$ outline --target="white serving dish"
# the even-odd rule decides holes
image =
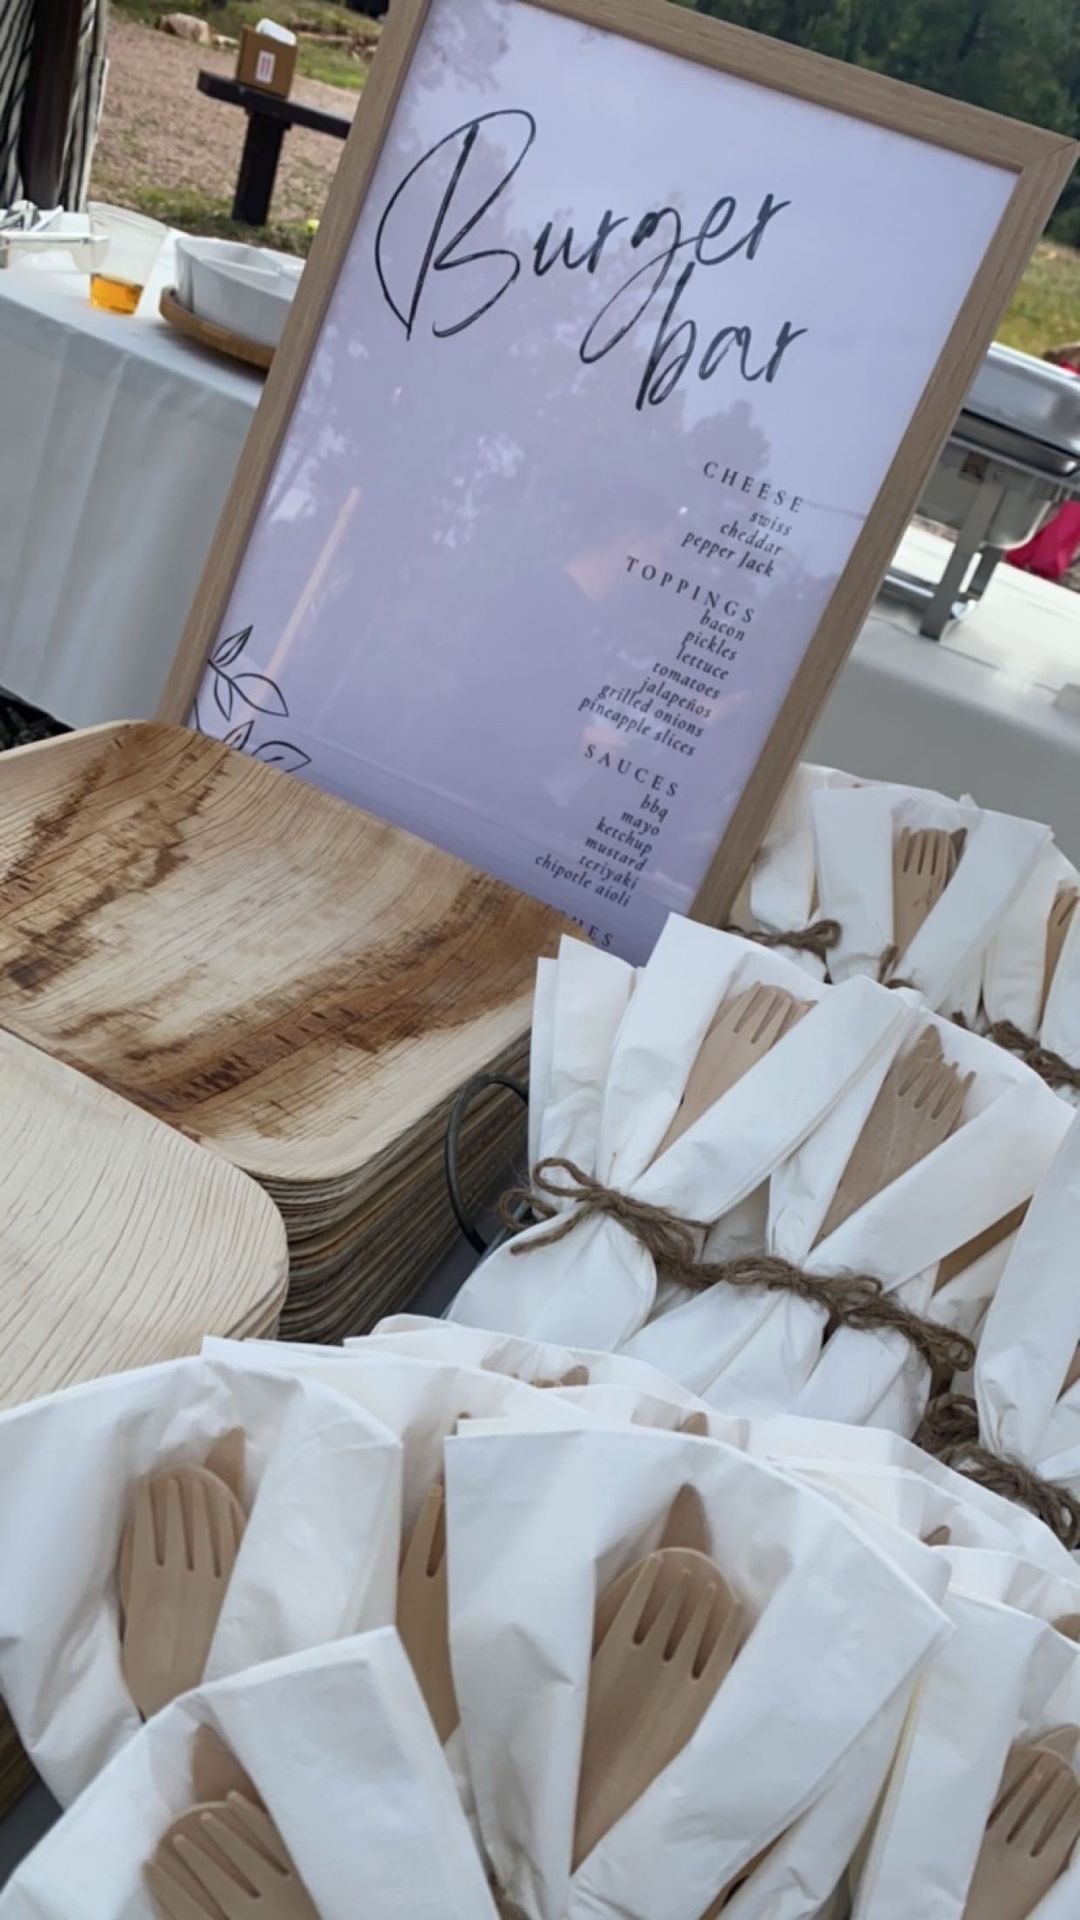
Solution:
[[[304,263],[296,257],[235,242],[179,236],[176,242],[178,279],[177,293],[181,303],[202,319],[271,349],[278,344]]]

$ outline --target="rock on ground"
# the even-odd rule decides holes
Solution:
[[[175,37],[207,46],[212,43],[211,30],[207,20],[181,11],[159,17],[157,25],[160,30]]]

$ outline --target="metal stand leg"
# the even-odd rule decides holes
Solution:
[[[982,598],[1000,561],[1003,557],[1005,549],[989,546],[984,548],[977,567],[967,588],[967,596],[970,601],[976,602]]]
[[[1003,487],[986,485],[975,497],[965,522],[959,533],[950,558],[923,615],[919,631],[925,637],[938,641],[953,616],[955,603],[966,598],[964,586],[971,563],[980,550],[1003,498]]]
[[[286,122],[261,113],[251,112],[248,116],[248,128],[242,155],[232,211],[232,219],[257,227],[264,226],[268,218],[272,193],[286,127]]]

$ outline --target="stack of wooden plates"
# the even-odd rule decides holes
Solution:
[[[260,1189],[235,1168],[77,1072],[0,1031],[0,1406],[9,1406],[87,1378],[192,1353],[206,1332],[239,1335],[272,1332],[287,1288],[287,1252],[281,1220]],[[0,1711],[0,1812],[18,1794],[32,1773],[7,1716]]]
[[[286,1221],[291,1280],[281,1331],[314,1340],[356,1332],[409,1299],[455,1236],[440,1165],[447,1109],[462,1083],[480,1071],[522,1071],[537,955],[552,951],[566,924],[553,912],[413,838],[261,762],[187,730],[132,723],[90,730],[0,756],[0,1024],[255,1175]],[[507,1164],[520,1116],[513,1099],[494,1093],[472,1111],[461,1153],[477,1191]]]

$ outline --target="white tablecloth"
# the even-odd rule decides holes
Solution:
[[[1080,865],[1080,595],[1002,564],[984,599],[938,643],[917,635],[917,614],[883,598],[875,606],[812,736],[807,757],[873,778],[900,780],[954,794],[969,792],[981,805],[1049,822],[1066,856]],[[947,550],[942,539],[913,527],[901,547],[901,564],[912,571],[941,575]]]
[[[156,706],[262,385],[260,376],[180,338],[156,313],[160,287],[176,278],[170,238],[135,316],[114,316],[90,307],[87,276],[69,267],[16,267],[0,272],[0,684],[76,725],[149,715]]]

